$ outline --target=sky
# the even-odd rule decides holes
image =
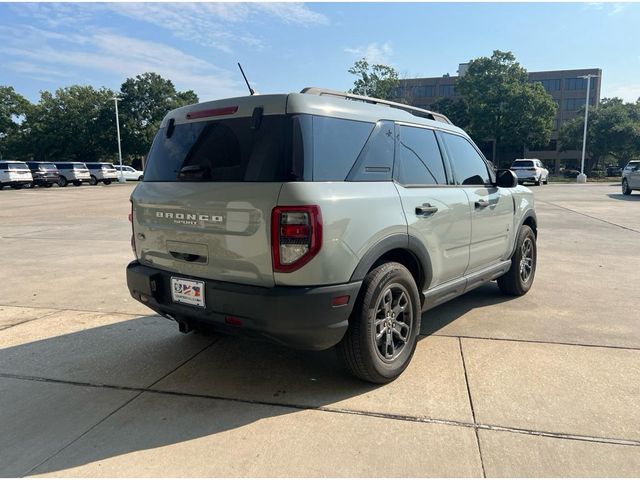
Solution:
[[[0,3],[0,85],[9,85],[33,102],[38,100],[39,92],[76,84],[102,86],[118,90],[125,79],[152,70],[173,81],[178,90],[194,90],[202,101],[248,94],[236,64],[240,61],[254,89],[261,93],[296,92],[309,85],[346,91],[355,79],[347,71],[359,57],[393,66],[403,78],[456,74],[458,64],[480,56],[490,56],[495,49],[512,51],[520,63],[529,71],[587,68],[602,68],[602,97],[617,96],[631,102],[640,97],[640,4],[614,3],[182,3]]]

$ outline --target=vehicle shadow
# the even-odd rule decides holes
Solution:
[[[43,441],[35,437],[16,444],[14,431],[5,428],[0,434],[0,445],[10,446],[6,461],[0,462],[0,476],[20,476],[28,473],[49,474],[128,454],[207,437],[215,446],[217,435],[269,418],[293,413],[302,408],[319,408],[330,405],[338,408],[400,414],[405,407],[416,408],[415,398],[406,393],[411,385],[429,385],[429,372],[407,373],[394,383],[384,386],[371,385],[355,379],[341,369],[335,350],[316,352],[296,351],[268,343],[240,337],[210,335],[208,348],[200,335],[181,335],[169,320],[147,316],[0,349],[0,377],[17,376],[29,383],[28,377],[37,377],[42,385],[48,378],[70,389],[80,387],[100,389],[96,395],[105,389],[123,389],[139,396],[70,446],[30,473],[31,468],[48,456],[33,447]],[[423,335],[434,333],[475,307],[495,304],[507,300],[494,285],[487,285],[424,314]],[[40,421],[45,431],[50,420],[49,409],[66,417],[68,422],[83,421],[73,408],[49,405],[48,394],[43,392],[42,397],[4,407],[0,419],[6,415],[29,422]],[[213,469],[207,475],[220,476],[226,472]],[[206,348],[187,362],[183,361],[201,349]],[[163,329],[163,335],[154,334],[153,329]],[[189,351],[188,355],[175,355],[176,351]],[[455,382],[454,377],[438,381]],[[210,455],[224,454],[221,450]]]
[[[421,329],[421,335],[430,335],[436,333],[440,330],[472,310],[476,308],[500,304],[511,300],[514,298],[503,294],[499,289],[495,282],[490,282],[475,289],[457,298],[436,307],[423,313]]]
[[[636,195],[632,194],[630,195],[616,194],[607,194],[608,197],[616,200],[620,200],[636,202],[640,201],[640,195]]]

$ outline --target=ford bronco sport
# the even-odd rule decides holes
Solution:
[[[165,317],[177,321],[182,332],[207,326],[218,331],[257,335],[299,349],[326,349],[334,346],[349,371],[368,382],[387,383],[402,373],[414,353],[423,312],[493,279],[508,295],[523,295],[531,288],[536,268],[536,218],[532,194],[509,169],[495,172],[469,137],[441,114],[381,100],[309,87],[300,93],[240,97],[188,106],[171,111],[165,117],[151,147],[143,180],[132,193],[132,245],[137,259],[127,267],[127,283],[133,297]]]

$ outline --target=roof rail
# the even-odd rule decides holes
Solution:
[[[414,115],[445,123],[452,124],[452,123],[445,115],[424,109],[391,101],[332,90],[315,87],[307,87],[302,90],[301,93],[306,94],[324,95],[347,99],[360,101],[373,104],[379,104],[403,110]]]

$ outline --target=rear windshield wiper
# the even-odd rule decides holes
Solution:
[[[181,168],[178,174],[178,178],[192,177],[200,179],[205,177],[204,176],[208,173],[209,169],[201,165],[189,165]]]

